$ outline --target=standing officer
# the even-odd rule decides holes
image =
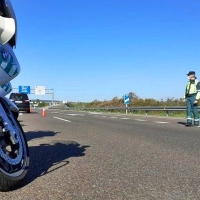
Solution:
[[[184,98],[187,102],[187,122],[185,126],[192,126],[192,115],[193,113],[194,121],[194,126],[198,126],[199,124],[198,107],[198,103],[200,96],[200,83],[197,79],[194,71],[190,71],[187,75],[189,80],[186,86],[186,88]]]

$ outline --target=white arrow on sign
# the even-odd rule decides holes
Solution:
[[[128,99],[125,99],[125,102],[128,102],[129,101],[129,97]]]

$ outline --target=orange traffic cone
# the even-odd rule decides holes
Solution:
[[[46,112],[45,108],[43,108],[42,115],[44,118],[46,116]]]
[[[30,107],[30,112],[32,112],[32,107]]]

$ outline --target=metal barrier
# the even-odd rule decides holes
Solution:
[[[126,111],[126,113],[128,112],[141,111],[145,111],[146,115],[148,115],[148,112],[151,111],[162,111],[166,112],[166,115],[169,116],[169,111],[186,111],[186,106],[167,106],[165,107],[161,106],[153,107],[148,106],[144,107],[112,107],[100,107],[84,108],[66,108],[69,110],[73,110],[90,111],[98,111],[102,112],[105,111],[109,112],[112,111],[116,111],[120,112],[122,110]],[[200,108],[199,109],[200,111]]]

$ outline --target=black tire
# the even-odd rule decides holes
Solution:
[[[21,159],[19,164],[15,165],[13,165],[11,166],[17,168],[14,170],[16,171],[10,172],[9,172],[5,170],[5,166],[1,165],[0,166],[0,191],[10,191],[19,188],[23,183],[25,178],[28,171],[30,159],[29,156],[29,151],[27,143],[24,132],[20,124],[16,118],[14,117],[13,116],[11,120],[15,120],[16,121],[12,123],[16,126],[16,130],[19,131],[19,135],[21,138],[22,145],[23,151],[22,159]],[[12,165],[8,163],[6,163],[6,165],[10,166]],[[3,160],[3,159],[1,156],[1,160]]]

